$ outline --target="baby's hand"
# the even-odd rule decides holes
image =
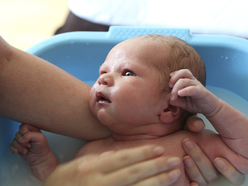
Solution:
[[[32,126],[27,124],[22,124],[19,129],[14,138],[11,145],[10,146],[10,151],[15,154],[20,154],[24,160],[28,162],[31,166],[40,162],[45,158],[46,154],[50,152],[50,149],[47,142],[46,138],[41,132],[38,128]]]
[[[170,88],[172,88],[170,99],[170,104],[176,106],[193,113],[201,113],[208,117],[215,115],[216,111],[219,106],[219,99],[213,94],[204,87],[193,75],[188,69],[183,69],[178,71],[177,71],[170,74],[170,80],[169,84]]]
[[[16,134],[15,138],[10,146],[10,151],[15,154],[20,154],[24,160],[28,163],[29,163],[31,169],[34,175],[37,179],[41,181],[45,181],[48,176],[52,173],[58,164],[56,157],[54,155],[50,149],[47,142],[45,135],[41,133],[41,131],[37,128],[27,124],[22,124],[19,129],[19,130]]]

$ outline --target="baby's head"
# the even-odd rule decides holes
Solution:
[[[150,65],[157,69],[160,73],[162,77],[161,81],[162,85],[161,88],[163,87],[165,91],[170,91],[169,84],[169,78],[170,73],[182,69],[189,69],[196,78],[205,86],[206,80],[206,72],[204,63],[201,57],[195,49],[190,45],[184,41],[176,37],[168,35],[158,35],[154,34],[150,35],[142,35],[131,39],[136,39],[147,40],[147,42],[153,43],[159,47],[153,48],[151,46],[150,50],[154,52],[151,58]],[[153,58],[157,55],[157,58]]]
[[[162,48],[158,49],[163,53],[157,61],[153,61],[152,66],[156,68],[161,75],[161,86],[168,94],[171,90],[169,86],[169,78],[170,80],[169,73],[177,71],[181,69],[189,69],[197,80],[201,82],[205,87],[206,81],[206,72],[204,63],[201,57],[195,49],[190,45],[186,42],[176,37],[168,35],[157,35],[148,35],[138,36],[137,39],[141,39],[156,43]],[[183,110],[180,118],[183,122],[188,117],[193,114]],[[154,55],[156,55],[156,50],[154,50]]]
[[[182,127],[179,115],[185,119],[188,115],[184,113],[179,109],[169,105],[170,89],[169,87],[170,73],[182,69],[189,69],[198,80],[205,84],[205,69],[203,61],[197,52],[188,44],[180,39],[172,36],[162,35],[145,35],[132,38],[116,45],[109,53],[105,61],[100,68],[100,76],[92,88],[90,95],[90,106],[92,111],[103,124],[108,126],[115,132],[124,135],[130,135],[139,133],[155,133],[165,131],[171,132],[179,129]],[[176,120],[175,118],[176,112],[178,116]],[[156,124],[156,127],[150,124]],[[167,125],[169,122],[171,125]]]

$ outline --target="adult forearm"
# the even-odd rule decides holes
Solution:
[[[96,119],[92,114],[89,108],[88,99],[90,87],[81,81],[59,68],[37,57],[24,52],[10,46],[0,37],[0,111],[0,115],[23,123],[28,123],[42,129],[57,133],[80,138],[83,139],[92,139],[107,136],[109,133]]]

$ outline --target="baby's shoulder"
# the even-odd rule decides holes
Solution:
[[[204,129],[203,131],[198,133],[192,132],[188,130],[181,130],[176,132],[162,137],[158,139],[157,138],[157,143],[158,143],[166,147],[177,146],[181,146],[184,139],[188,138],[192,140],[197,144],[200,145],[205,144],[203,145],[209,144],[213,145],[213,142],[220,141],[220,136],[214,132],[210,130]]]
[[[187,138],[190,138],[195,141],[198,139],[199,133],[195,133],[188,130],[182,130],[175,132],[168,135],[164,136],[159,139],[162,141],[167,141],[172,142],[172,141],[174,142],[172,143],[181,141]]]
[[[76,156],[77,157],[78,157],[89,154],[100,154],[107,151],[113,150],[112,145],[111,145],[113,140],[112,139],[111,137],[107,138],[93,141],[90,141],[81,147],[81,148],[78,152]]]

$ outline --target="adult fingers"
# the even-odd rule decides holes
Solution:
[[[179,169],[175,169],[168,172],[162,173],[157,175],[141,181],[135,184],[132,185],[136,186],[167,186],[171,185],[177,181],[181,173]]]
[[[103,171],[108,172],[116,171],[116,170],[141,162],[151,159],[161,156],[164,152],[165,151],[162,147],[148,146],[144,146],[146,147],[132,148],[134,149],[123,150],[117,151],[107,156],[100,156],[99,163],[97,168]]]
[[[186,122],[186,125],[188,129],[192,132],[201,132],[205,127],[205,125],[202,119],[196,116],[192,116],[188,118]]]
[[[203,186],[207,185],[207,183],[203,176],[194,162],[191,158],[192,157],[186,156],[183,159],[183,160],[185,167],[185,171],[188,177],[191,182],[196,182],[198,185]],[[192,183],[193,186],[196,183]]]
[[[222,175],[230,182],[235,185],[240,185],[244,182],[245,178],[245,176],[236,169],[235,169],[233,165],[228,162],[228,161],[223,158],[218,158],[220,157],[216,158],[215,157],[214,164],[215,166]]]
[[[175,167],[180,162],[180,158],[168,158],[161,156],[165,151],[162,147],[147,146],[133,149],[105,153],[99,156],[97,155],[79,157],[71,162],[65,164],[58,167],[53,173],[46,181],[45,185],[66,185],[67,182],[70,185],[100,185],[98,184],[107,185],[128,185],[132,184],[141,185],[169,185],[175,182],[180,175],[180,171],[169,167]],[[121,162],[118,163],[113,163],[117,160]],[[169,169],[169,171],[165,171]]]
[[[179,169],[169,170],[180,164],[181,160],[179,158],[175,157],[170,158],[166,157],[158,157],[160,158],[153,159],[145,162],[139,163],[133,165],[112,173],[108,175],[107,179],[105,179],[109,181],[107,185],[118,185],[118,183],[123,183],[124,185],[128,185],[136,183],[138,185],[161,185],[161,183],[165,183],[170,184],[174,183],[178,178],[180,174],[180,173]],[[164,174],[165,171],[169,171],[165,173]]]
[[[212,163],[208,158],[203,152],[200,148],[200,147],[196,145],[193,141],[189,139],[185,139],[183,142],[183,146],[185,151],[188,156],[190,156],[198,168],[201,173],[203,177],[206,181],[208,183],[210,183],[218,179],[219,178],[219,174],[215,168]]]

